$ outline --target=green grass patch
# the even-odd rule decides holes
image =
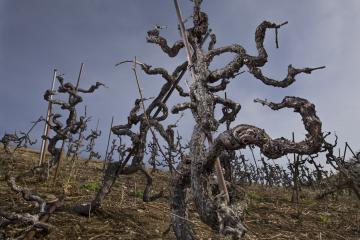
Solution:
[[[132,191],[129,193],[129,197],[130,196],[138,198],[143,199],[144,193],[143,191],[139,190],[137,191]]]
[[[247,193],[247,195],[251,200],[255,200],[259,199],[259,195],[256,193],[252,191],[251,191]]]
[[[320,222],[325,223],[331,222],[330,221],[330,216],[329,215],[321,214],[320,213],[319,218]]]
[[[83,188],[90,191],[97,191],[99,188],[99,184],[94,182],[95,183],[87,183],[83,185],[82,184],[82,188]]]
[[[308,198],[310,199],[306,199],[302,200],[302,203],[306,205],[312,205],[316,203],[316,201],[312,199]]]

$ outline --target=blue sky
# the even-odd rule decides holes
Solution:
[[[104,133],[98,141],[97,148],[102,154],[105,150],[107,132],[112,116],[115,116],[115,124],[124,123],[138,93],[130,65],[114,66],[119,61],[136,57],[141,61],[156,66],[162,66],[171,71],[186,58],[184,51],[176,58],[168,58],[157,46],[145,43],[146,31],[151,29],[154,25],[167,25],[162,33],[171,43],[179,39],[176,16],[172,0],[124,0],[120,1],[110,0],[63,0],[59,1],[37,0],[28,1],[14,0],[1,0],[0,6],[0,135],[15,130],[27,130],[31,125],[31,121],[46,113],[46,104],[42,96],[45,90],[50,87],[53,68],[65,74],[65,79],[75,82],[81,62],[85,62],[84,73],[80,85],[85,88],[96,81],[101,81],[109,87],[101,89],[95,93],[84,97],[84,101],[93,120],[89,127],[95,127],[96,119],[100,118],[100,128]],[[203,1],[203,8],[209,15],[210,26],[217,36],[217,46],[238,43],[245,47],[249,53],[255,54],[254,32],[258,24],[265,19],[279,23],[289,21],[279,32],[280,48],[276,50],[274,32],[268,31],[265,44],[269,54],[269,61],[263,72],[276,79],[281,79],[286,76],[287,66],[292,63],[295,67],[313,67],[326,65],[326,69],[314,72],[310,75],[300,75],[295,83],[286,89],[280,89],[266,86],[246,72],[232,80],[228,88],[228,97],[240,103],[242,108],[235,123],[248,123],[265,129],[273,137],[291,137],[291,131],[295,132],[296,139],[300,140],[304,137],[305,131],[299,116],[289,110],[272,111],[258,104],[253,103],[254,98],[265,98],[275,101],[281,101],[284,96],[291,95],[307,98],[315,104],[319,115],[323,123],[323,130],[336,132],[339,137],[340,147],[346,140],[355,149],[359,149],[359,131],[360,113],[358,63],[360,55],[360,34],[359,30],[360,16],[360,1],[356,0],[305,0],[301,1],[277,0],[270,1],[252,0],[228,0],[224,1]],[[141,73],[140,78],[145,96],[154,96],[164,82],[160,77],[149,77]],[[193,122],[190,112],[180,122],[179,130],[187,139],[190,135]],[[191,14],[191,2],[187,0],[179,0],[185,18]],[[223,66],[231,58],[231,54],[215,59],[213,67]],[[169,107],[183,100],[175,94],[169,101]],[[33,137],[40,138],[43,126],[39,126],[33,132]],[[177,116],[169,118],[169,123],[176,121]]]

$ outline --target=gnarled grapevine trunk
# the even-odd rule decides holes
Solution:
[[[276,29],[287,23],[279,25],[265,21],[260,24],[255,33],[255,38],[258,56],[249,56],[243,47],[237,44],[218,48],[214,48],[216,38],[214,34],[210,34],[211,38],[207,52],[202,49],[202,44],[208,32],[208,18],[206,13],[200,11],[201,0],[194,0],[193,22],[194,26],[187,30],[186,39],[190,43],[192,50],[192,63],[191,67],[193,82],[190,87],[190,101],[174,106],[172,112],[177,113],[186,109],[190,109],[196,122],[193,131],[190,143],[190,150],[191,166],[190,171],[192,196],[198,213],[202,221],[218,232],[225,235],[231,235],[233,239],[241,239],[247,230],[242,224],[244,204],[228,203],[223,193],[213,194],[210,190],[210,181],[214,164],[223,151],[240,149],[250,145],[257,145],[263,154],[270,158],[277,158],[289,153],[315,154],[321,150],[323,139],[321,128],[321,122],[317,116],[314,105],[304,99],[293,97],[285,97],[282,103],[277,104],[259,99],[255,100],[275,110],[287,107],[293,109],[301,114],[305,127],[308,132],[306,140],[298,143],[294,143],[284,138],[272,139],[261,129],[248,125],[240,125],[221,134],[212,143],[212,133],[218,129],[219,124],[225,121],[234,121],[240,109],[240,105],[228,99],[217,96],[216,92],[225,90],[230,78],[234,78],[242,67],[246,66],[252,75],[266,84],[277,87],[286,87],[295,82],[295,76],[300,73],[310,73],[314,70],[322,68],[308,68],[298,69],[289,65],[287,77],[283,81],[278,81],[268,78],[262,74],[260,67],[264,66],[267,61],[267,54],[263,44],[266,30],[271,28]],[[236,55],[234,59],[222,68],[214,70],[208,68],[214,57],[224,53],[232,53]],[[230,112],[223,112],[224,116],[216,121],[214,111],[216,104],[220,104],[230,109]],[[190,227],[188,223],[177,218],[178,222],[174,224],[176,232],[180,232],[179,227],[184,232],[188,232]],[[182,201],[178,183],[174,189],[173,203],[181,205]],[[169,49],[164,46],[167,41],[152,41],[165,49]],[[215,86],[210,85],[221,80],[220,84]],[[183,239],[181,235],[177,235],[178,239]]]

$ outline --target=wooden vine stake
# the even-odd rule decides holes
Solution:
[[[105,173],[107,162],[108,153],[110,141],[112,133],[112,129],[114,120],[114,116],[112,116],[109,132],[107,143],[107,144],[104,160],[103,168],[103,172]],[[110,159],[109,160],[110,162]]]
[[[47,111],[45,124],[43,134],[46,137],[42,139],[42,142],[40,152],[39,164],[38,165],[40,166],[44,160],[46,154],[47,140],[47,139],[49,132],[50,129],[48,123],[50,119],[50,115],[52,114],[52,104],[53,103],[49,102]],[[55,82],[57,73],[57,71],[58,70],[54,69],[53,78],[52,82],[51,91],[54,91],[55,86]],[[51,100],[53,96],[51,94],[50,98]]]

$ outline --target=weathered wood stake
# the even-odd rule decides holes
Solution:
[[[45,137],[42,141],[40,152],[39,164],[37,165],[41,165],[45,157],[46,150],[47,144],[47,139],[49,132],[49,127],[47,123],[50,119],[50,116],[52,112],[52,106],[51,102],[49,102],[47,111],[46,120],[44,128],[43,134]],[[51,88],[52,92],[53,91],[55,87],[55,82],[57,73],[57,69],[54,69],[53,78]],[[52,97],[54,96],[50,96],[50,99],[54,98]]]
[[[111,124],[109,132],[107,144],[106,151],[104,159],[103,171],[105,172],[107,161],[108,150],[110,142],[111,134],[112,134],[112,130],[114,118],[114,116],[112,116]]]

